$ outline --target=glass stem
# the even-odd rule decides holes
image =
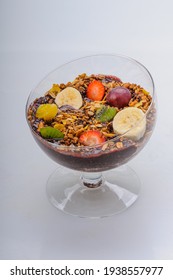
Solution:
[[[89,188],[97,188],[101,186],[103,182],[103,177],[101,172],[97,173],[93,172],[94,173],[88,172],[83,172],[81,176],[81,180],[83,185]]]

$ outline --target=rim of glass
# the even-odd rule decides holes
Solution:
[[[116,54],[94,54],[92,55],[84,56],[70,61],[62,64],[51,71],[32,89],[27,99],[26,105],[25,108],[25,112],[26,118],[28,125],[32,132],[39,140],[52,148],[56,148],[62,150],[75,152],[75,151],[79,152],[81,150],[86,150],[101,147],[107,143],[118,140],[119,139],[139,125],[146,117],[150,111],[151,108],[154,102],[155,96],[155,86],[153,78],[151,74],[147,68],[141,63],[135,59],[124,55]],[[37,87],[49,76],[57,70],[67,65],[75,62],[79,60],[86,59],[92,57],[100,57],[98,56],[107,57],[117,57],[125,59],[134,63],[138,65],[145,70],[149,77],[151,81],[153,90],[152,93],[152,101],[150,105],[145,113],[143,118],[138,122],[137,121],[137,125],[131,128],[124,133],[120,135],[118,135],[100,144],[89,146],[73,146],[75,145],[68,146],[60,144],[57,142],[53,143],[43,138],[33,130],[31,125],[27,117],[28,108],[31,103],[29,103],[30,98],[34,92],[36,88]]]

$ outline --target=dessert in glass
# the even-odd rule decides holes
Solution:
[[[140,180],[134,171],[125,164],[140,152],[150,138],[156,122],[156,94],[153,79],[150,73],[142,64],[131,58],[119,55],[92,55],[94,56],[83,57],[60,66],[45,77],[32,91],[29,96],[26,107],[26,118],[32,134],[37,143],[44,152],[58,164],[58,168],[48,178],[46,189],[49,200],[55,207],[66,213],[81,217],[101,218],[121,212],[131,206],[139,196]]]

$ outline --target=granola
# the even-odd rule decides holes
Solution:
[[[28,120],[33,130],[39,135],[49,141],[61,145],[78,147],[103,143],[116,137],[121,135],[120,130],[118,130],[118,124],[116,121],[116,129],[114,126],[114,119],[122,110],[125,114],[125,109],[130,108],[135,108],[140,110],[144,116],[152,102],[152,98],[149,92],[148,92],[139,85],[127,82],[123,82],[118,78],[114,76],[101,74],[97,75],[92,74],[88,76],[85,72],[76,77],[72,82],[57,84],[53,84],[51,89],[46,92],[43,97],[38,98],[29,106],[28,113]],[[118,106],[118,102],[115,107],[108,100],[111,91],[118,88],[125,90],[126,88],[130,95],[128,102],[125,102],[125,106]],[[148,121],[146,130],[141,132],[140,137],[133,137],[127,136],[128,140],[123,137],[123,136],[118,139],[116,145],[117,149],[122,149],[125,141],[139,140],[149,128]],[[94,136],[99,141],[93,142],[87,142],[85,137],[83,135],[88,137]],[[76,98],[72,103],[68,102],[70,94]],[[89,91],[90,87],[95,83],[96,91]],[[43,132],[43,128],[50,128],[49,133]],[[102,146],[102,150],[106,149],[106,143]],[[69,95],[65,92],[65,90],[69,90]],[[63,100],[67,97],[66,101]],[[92,131],[91,135],[88,134]],[[125,98],[123,98],[124,103]]]

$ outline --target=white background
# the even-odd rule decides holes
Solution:
[[[0,161],[1,166],[0,205],[0,259],[173,259],[173,184],[172,180],[173,162],[173,18],[172,14],[173,5],[171,0],[160,1],[154,0],[139,1],[95,0],[68,0],[0,0],[0,132],[1,148]],[[47,178],[57,165],[46,156],[37,146],[30,133],[25,120],[25,104],[30,91],[48,72],[65,62],[82,56],[99,53],[118,53],[133,57],[145,65],[152,74],[155,81],[158,98],[158,119],[156,128],[150,141],[138,156],[128,163],[138,174],[142,183],[141,195],[138,201],[127,211],[110,218],[94,220],[89,220],[72,217],[61,213],[50,205],[45,194],[45,186]]]

